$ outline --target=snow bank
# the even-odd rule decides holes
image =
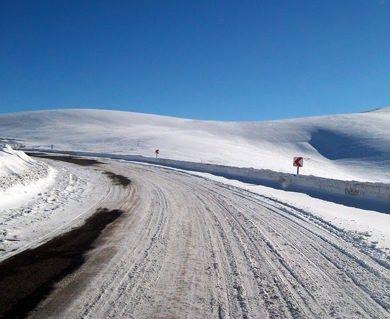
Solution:
[[[64,110],[16,113],[0,116],[0,136],[12,137],[32,148],[40,147],[48,149],[52,143],[55,149],[117,154],[125,155],[130,154],[146,156],[153,156],[155,148],[159,148],[162,157],[180,161],[199,162],[229,166],[263,169],[286,173],[293,173],[292,159],[295,155],[305,157],[302,174],[342,180],[352,180],[390,183],[390,108],[383,108],[372,112],[261,122],[225,122],[192,120],[127,112],[100,110]]]
[[[334,202],[356,207],[390,213],[390,184],[337,180],[314,176],[299,175],[277,172],[269,170],[240,167],[233,167],[221,165],[164,159],[132,155],[123,155],[103,153],[80,152],[70,151],[65,154],[80,156],[99,157],[146,163],[170,167],[178,169],[207,173],[244,182],[261,185],[291,191],[302,192],[312,196]],[[46,150],[47,152],[58,153],[65,153],[60,151],[52,151]]]
[[[310,218],[320,222],[329,223],[341,229],[352,232],[358,241],[362,240],[371,247],[375,247],[384,250],[390,250],[390,214],[384,214],[379,212],[350,207],[311,197],[306,194],[281,190],[277,190],[264,186],[245,183],[206,173],[190,172],[192,174],[244,189],[263,196],[265,201],[268,199],[274,202],[278,202],[293,209],[297,210]]]
[[[20,151],[13,150],[10,145],[6,144],[4,145],[0,144],[0,176],[5,176],[12,173],[16,174],[22,171],[30,164],[34,162],[31,158],[27,156],[24,152]]]
[[[23,152],[14,150],[8,145],[0,145],[0,200],[1,198],[1,193],[17,185],[27,185],[40,179],[47,176],[49,172],[49,167],[43,163],[32,159]]]
[[[202,172],[250,183],[268,186],[275,188],[306,193],[312,196],[352,206],[357,206],[361,208],[372,209],[390,213],[390,184],[339,180],[324,178],[316,176],[297,175],[261,169],[234,167],[220,165],[188,162],[163,159],[147,158],[143,158],[132,156],[125,156],[124,159],[161,165],[186,170]]]
[[[0,193],[0,260],[5,259],[27,248],[33,247],[46,240],[59,234],[80,223],[97,209],[106,198],[109,193],[110,182],[107,177],[95,171],[94,167],[83,167],[57,161],[52,161],[49,168],[49,175],[27,185],[18,184]]]

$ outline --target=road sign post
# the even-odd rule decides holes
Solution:
[[[302,167],[303,167],[303,157],[294,157],[293,160],[293,166],[296,167],[297,167],[297,175],[299,175],[299,168]]]
[[[156,158],[158,158],[159,153],[159,149],[157,149],[156,148],[155,153]]]

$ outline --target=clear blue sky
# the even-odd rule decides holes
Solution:
[[[242,120],[255,120],[360,111],[368,108],[390,105],[390,0],[354,0],[216,1],[210,0],[152,1],[28,1],[0,0],[0,112],[8,112],[49,108],[79,107],[117,109],[203,119]]]

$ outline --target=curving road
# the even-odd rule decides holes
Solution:
[[[81,268],[58,284],[55,290],[36,308],[30,317],[95,318],[345,318],[390,318],[390,265],[377,261],[367,253],[344,232],[320,221],[303,211],[243,190],[184,173],[164,168],[108,161],[103,168],[132,179],[131,191],[123,193],[114,200],[116,206],[126,212],[117,222],[106,230],[88,255],[86,262]]]

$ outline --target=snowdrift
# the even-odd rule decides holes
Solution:
[[[100,110],[58,110],[7,114],[0,116],[0,137],[8,137],[17,139],[31,148],[49,148],[52,143],[55,149],[117,154],[127,154],[147,156],[153,156],[156,148],[160,149],[161,157],[176,160],[240,167],[270,170],[285,173],[293,173],[292,160],[293,156],[301,156],[305,158],[301,174],[341,180],[353,180],[367,182],[390,182],[390,108],[384,108],[371,112],[263,122],[225,122],[192,120],[127,112]]]
[[[42,178],[47,176],[49,168],[46,164],[32,159],[23,152],[14,150],[8,145],[0,145],[0,202],[5,191],[6,191],[17,185],[23,185],[25,186]]]

